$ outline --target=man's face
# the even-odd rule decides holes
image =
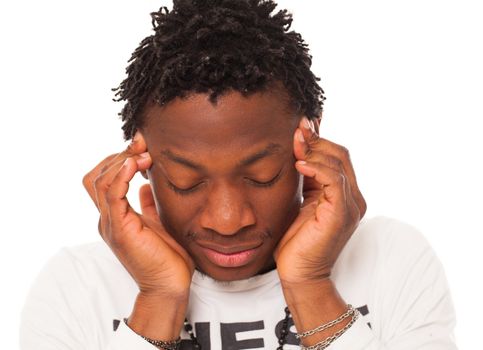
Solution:
[[[293,134],[300,119],[288,110],[285,96],[278,89],[245,97],[237,92],[228,93],[219,99],[216,106],[210,103],[206,94],[195,94],[185,99],[176,99],[163,107],[157,105],[147,108],[145,124],[141,130],[154,163],[147,173],[151,184],[160,218],[166,229],[183,248],[190,254],[199,270],[217,280],[226,281],[244,279],[274,268],[273,252],[277,244],[297,215],[301,204],[301,177],[294,167]]]

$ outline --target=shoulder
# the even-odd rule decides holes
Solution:
[[[378,216],[371,218],[362,220],[359,226],[356,230],[348,243],[348,247],[354,246],[364,248],[382,250],[386,252],[390,251],[399,254],[408,254],[403,251],[410,248],[412,252],[416,248],[425,249],[429,247],[429,243],[424,236],[416,227],[412,225],[394,218],[383,216]]]
[[[379,216],[370,219],[364,220],[348,242],[341,254],[338,269],[339,273],[349,275],[353,277],[362,276],[366,282],[372,281],[372,286],[393,291],[392,294],[399,294],[402,290],[431,289],[438,285],[440,290],[448,290],[443,266],[436,253],[422,233],[412,225],[393,218]]]
[[[81,245],[62,248],[47,261],[39,274],[33,287],[35,289],[55,286],[61,289],[65,288],[71,290],[77,289],[89,290],[97,288],[100,282],[104,282],[107,280],[126,281],[130,280],[128,273],[109,248],[104,242],[100,241]]]
[[[65,247],[61,248],[57,254],[52,258],[55,259],[69,261],[73,264],[79,266],[91,267],[96,266],[103,266],[107,269],[117,269],[122,266],[110,249],[104,242],[98,241],[75,246]]]
[[[366,276],[368,271],[372,271],[372,277],[377,277],[373,274],[381,269],[387,273],[393,273],[407,271],[419,263],[423,257],[428,260],[433,260],[436,264],[440,263],[424,235],[414,226],[394,218],[383,216],[375,217],[362,220],[355,232],[342,251],[336,264],[336,271],[342,274],[346,274]]]

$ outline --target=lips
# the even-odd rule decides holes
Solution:
[[[247,265],[255,259],[260,247],[263,243],[255,243],[232,246],[221,246],[206,242],[197,242],[203,252],[209,261],[214,264],[221,267],[241,267]]]

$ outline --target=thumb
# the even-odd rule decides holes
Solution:
[[[145,184],[140,187],[139,194],[140,203],[142,215],[152,220],[158,221],[159,219],[158,214],[156,208],[154,197],[152,192],[150,184]]]

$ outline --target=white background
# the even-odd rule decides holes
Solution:
[[[460,349],[473,349],[481,344],[482,283],[482,185],[483,51],[483,14],[480,1],[461,0],[349,1],[280,1],[279,5],[294,11],[294,29],[303,33],[314,57],[314,70],[322,79],[327,98],[321,135],[349,148],[361,187],[369,204],[368,217],[381,214],[404,220],[419,228],[431,243],[445,266],[458,316],[456,335]],[[61,247],[97,240],[97,213],[81,184],[82,175],[107,155],[125,148],[117,115],[122,106],[111,101],[111,91],[123,78],[127,60],[140,41],[151,32],[150,12],[170,3],[144,0],[29,1],[2,2],[0,6],[0,39],[1,187],[1,317],[2,349],[16,349],[20,310],[29,287],[44,262]]]

